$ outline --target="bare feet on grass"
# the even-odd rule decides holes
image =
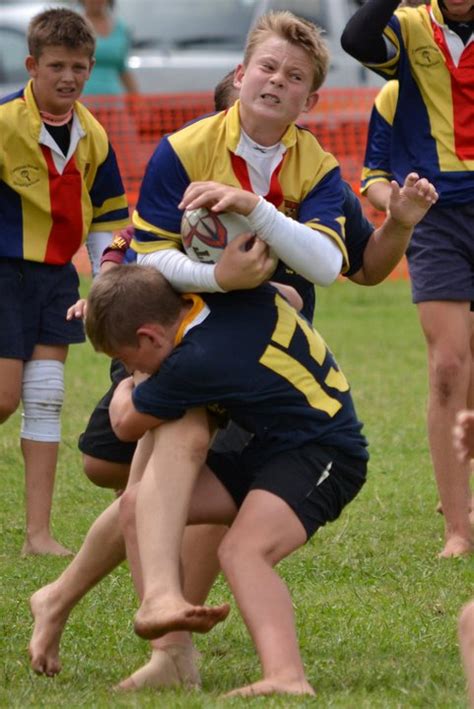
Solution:
[[[315,691],[306,680],[295,681],[275,680],[265,679],[231,691],[222,696],[223,698],[246,697],[251,697],[263,695],[281,694],[302,695],[315,695]]]
[[[458,535],[453,535],[447,538],[444,549],[440,552],[439,557],[442,558],[453,558],[469,554],[473,552],[473,544],[471,539]]]
[[[143,666],[115,687],[116,690],[129,691],[134,691],[145,688],[158,688],[176,686],[191,688],[200,687],[201,682],[197,664],[199,654],[192,645],[171,644],[161,648],[153,649],[150,661]]]
[[[40,555],[69,556],[73,556],[73,552],[62,545],[49,535],[43,535],[31,536],[26,539],[22,547],[21,556]]]
[[[229,603],[214,607],[206,606],[194,606],[184,601],[168,600],[163,599],[158,603],[153,600],[148,601],[144,600],[135,617],[134,627],[136,634],[145,639],[154,639],[173,631],[185,630],[191,632],[205,633],[210,631],[216,624],[225,620],[230,610]]]
[[[59,648],[62,632],[68,616],[64,610],[58,611],[52,584],[39,589],[30,599],[30,607],[34,622],[34,627],[29,646],[29,652],[31,667],[38,674],[44,674],[51,677],[59,673],[61,668],[59,658]]]

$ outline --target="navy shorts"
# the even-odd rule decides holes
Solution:
[[[327,522],[337,519],[346,505],[356,496],[366,481],[367,461],[360,458],[349,456],[335,448],[314,443],[310,443],[297,449],[281,452],[257,467],[251,465],[244,452],[240,454],[232,452],[225,453],[209,452],[207,462],[209,467],[226,488],[239,508],[250,490],[258,489],[271,492],[286,502],[305,528],[308,539]]]
[[[11,259],[0,259],[0,357],[27,360],[31,358],[34,348],[37,344],[46,345],[66,345],[83,342],[85,339],[82,320],[66,321],[66,310],[79,299],[79,280],[75,267],[70,263],[62,266]]]
[[[78,446],[82,453],[98,459],[116,463],[130,464],[136,447],[136,442],[125,442],[118,439],[112,428],[109,415],[109,406],[118,383],[130,375],[119,360],[111,360],[110,375],[112,383],[109,389],[98,403],[91,415],[85,430],[79,437]]]
[[[414,303],[437,300],[444,301],[474,301],[474,203],[450,207],[442,207],[435,205],[430,209],[420,224],[416,227],[407,251],[407,257],[412,287],[412,298]]]

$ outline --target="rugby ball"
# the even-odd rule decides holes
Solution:
[[[195,209],[185,210],[181,223],[181,233],[183,245],[186,253],[193,260],[199,262],[213,264],[218,262],[227,244],[240,234],[252,231],[247,218],[234,212],[227,212],[215,213],[204,207]]]

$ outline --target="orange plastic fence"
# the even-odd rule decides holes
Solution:
[[[140,95],[131,97],[99,96],[85,97],[84,102],[105,127],[116,153],[131,207],[135,206],[142,177],[147,163],[162,136],[179,128],[188,121],[213,110],[213,93],[186,93],[188,94]],[[321,90],[318,104],[312,112],[301,115],[299,122],[315,133],[324,148],[335,155],[339,161],[343,176],[358,191],[360,173],[363,162],[367,133],[368,120],[377,88],[330,88]],[[369,218],[376,224],[380,224],[381,216],[364,199],[364,208]],[[396,277],[406,275],[406,267],[404,263],[393,273]],[[86,268],[81,254],[80,268]]]

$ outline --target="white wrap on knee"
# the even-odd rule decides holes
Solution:
[[[22,399],[23,407],[21,431],[21,438],[38,441],[49,442],[59,442],[61,437],[60,415],[64,398],[64,363],[54,360],[34,360],[26,363],[24,367],[22,391]]]

